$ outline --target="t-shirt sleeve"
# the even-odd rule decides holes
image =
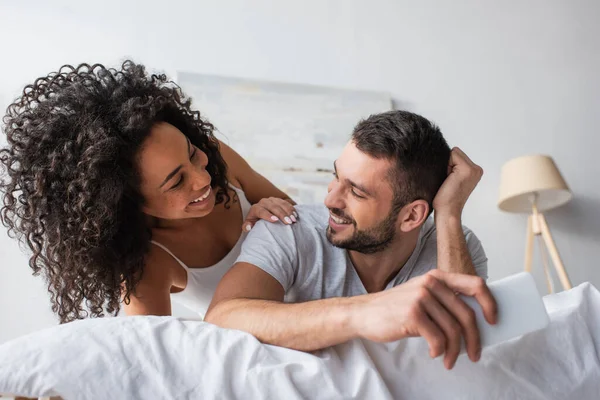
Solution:
[[[481,243],[477,236],[468,228],[464,228],[465,237],[475,270],[477,275],[487,280],[488,276],[488,259]]]
[[[295,237],[292,226],[286,225],[280,222],[274,223],[261,220],[257,222],[247,236],[242,246],[241,252],[236,262],[242,262],[252,264],[268,273],[280,283],[286,292],[290,289],[294,282],[298,267],[298,255]]]

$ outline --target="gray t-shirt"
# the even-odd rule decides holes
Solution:
[[[329,215],[328,209],[323,205],[302,205],[295,207],[300,217],[297,223],[291,225],[258,221],[246,238],[237,261],[255,265],[274,277],[285,289],[285,303],[300,302],[335,297],[344,297],[360,295],[367,293],[350,259],[346,250],[333,246],[326,237],[326,232]],[[431,215],[422,226],[416,247],[409,259],[385,289],[391,288],[437,267],[437,238],[434,220]],[[485,279],[487,278],[487,258],[479,240],[468,228],[462,227],[477,274]]]

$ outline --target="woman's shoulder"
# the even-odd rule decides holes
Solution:
[[[144,268],[140,283],[146,284],[158,288],[168,287],[169,289],[173,284],[175,274],[173,272],[178,265],[178,263],[170,253],[164,248],[151,242],[144,261]]]
[[[219,148],[221,156],[225,162],[227,166],[227,178],[230,184],[237,187],[237,188],[241,188],[241,184],[238,178],[241,170],[247,166],[247,164],[243,158],[229,146],[223,142],[219,140]]]
[[[174,265],[175,260],[165,251],[161,248],[152,243],[146,256],[142,276],[134,289],[129,295],[129,302],[123,305],[124,310],[127,315],[170,315],[171,311],[170,296],[171,290],[174,285],[173,277]]]

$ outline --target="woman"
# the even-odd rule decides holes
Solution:
[[[163,75],[148,75],[142,66],[127,60],[119,71],[99,65],[67,66],[26,86],[21,97],[9,106],[3,120],[8,146],[0,151],[0,160],[6,172],[0,187],[4,193],[2,219],[9,232],[27,244],[33,253],[29,263],[35,274],[42,273],[47,280],[53,308],[62,322],[89,316],[94,317],[118,313],[122,301],[127,314],[171,315],[171,296],[203,316],[219,280],[235,261],[246,231],[260,218],[276,223],[294,223],[297,217],[290,199],[250,167],[238,154],[215,138],[212,125],[190,106],[191,101]]]

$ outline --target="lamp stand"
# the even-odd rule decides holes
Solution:
[[[535,201],[533,204],[533,213],[529,216],[528,221],[525,258],[525,271],[531,272],[533,252],[533,245],[534,237],[541,238],[540,244],[545,243],[559,278],[564,289],[567,290],[572,288],[572,286],[548,226],[544,215],[538,211]],[[552,293],[553,289],[547,267],[547,265],[545,265],[545,271],[550,293]],[[545,249],[541,248],[542,256]],[[543,256],[544,265],[546,263]]]

